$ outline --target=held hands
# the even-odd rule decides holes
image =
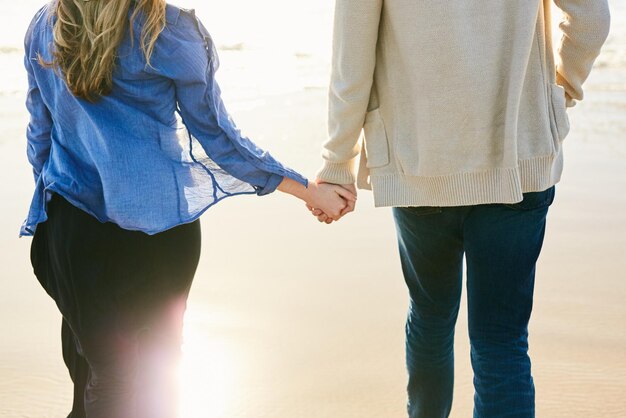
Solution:
[[[356,189],[353,184],[344,186],[320,182],[310,182],[307,188],[294,180],[285,177],[277,189],[283,192],[292,195],[301,199],[305,202],[307,207],[320,222],[324,222],[328,224],[338,220],[346,214],[354,210],[356,202]]]
[[[346,185],[337,185],[323,182],[318,179],[315,184],[318,191],[330,200],[325,201],[321,195],[319,203],[311,202],[307,202],[306,206],[314,216],[318,218],[319,222],[330,224],[334,221],[338,221],[342,217],[347,214],[354,211],[357,198],[357,192],[354,184]],[[336,196],[340,196],[342,201],[341,203],[336,200]]]

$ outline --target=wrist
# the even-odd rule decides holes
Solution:
[[[277,189],[282,192],[289,194],[302,200],[308,203],[311,201],[312,193],[314,193],[312,189],[318,188],[314,182],[309,181],[307,187],[295,181],[288,178],[285,178],[280,184]]]
[[[314,196],[317,191],[319,185],[314,182],[309,182],[309,183],[308,187],[303,190],[302,191],[301,196],[296,196],[298,197],[302,200],[308,204],[309,204],[314,200]]]

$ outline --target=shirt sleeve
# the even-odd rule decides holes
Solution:
[[[376,51],[383,0],[337,0],[334,21],[333,55],[329,97],[329,113],[328,122],[329,138],[323,148],[324,164],[317,177],[325,181],[338,184],[354,183],[356,179],[356,159],[360,151],[359,137],[362,130],[371,93],[376,62]]]
[[[27,142],[27,156],[29,161],[33,168],[33,172],[35,181],[40,177],[43,167],[49,156],[51,145],[51,134],[53,123],[51,115],[42,98],[41,93],[34,75],[33,68],[36,57],[31,56],[30,46],[32,31],[29,27],[25,41],[25,55],[24,62],[28,77],[28,87],[26,99],[26,106],[29,113],[30,117],[26,132]]]
[[[566,91],[569,106],[574,106],[574,100],[583,100],[582,86],[589,75],[594,62],[598,56],[603,45],[608,35],[610,24],[610,13],[607,0],[554,0],[555,4],[563,11],[563,18],[559,26],[562,32],[561,42],[558,48],[557,81]]]
[[[221,91],[215,77],[219,64],[216,50],[209,33],[192,11],[182,10],[175,24],[166,26],[165,44],[158,50],[158,62],[153,63],[163,75],[173,80],[179,112],[186,127],[197,140],[211,160],[232,176],[253,186],[259,196],[273,192],[285,176],[307,186],[307,180],[300,174],[282,165],[267,152],[259,148],[248,138],[242,135],[227,111],[221,96]]]

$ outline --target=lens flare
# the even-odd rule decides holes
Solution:
[[[236,364],[232,355],[234,348],[229,346],[227,341],[211,335],[205,331],[211,327],[200,327],[195,319],[187,317],[184,333],[183,355],[179,372],[179,378],[181,394],[179,407],[180,417],[189,418],[224,418],[228,417],[235,403]]]

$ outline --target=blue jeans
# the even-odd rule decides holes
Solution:
[[[535,392],[528,353],[528,325],[532,308],[536,263],[543,244],[547,213],[554,199],[555,187],[544,191],[524,194],[523,202],[515,204],[495,204],[459,207],[425,207],[393,208],[403,271],[410,294],[410,307],[406,327],[406,360],[409,377],[408,388],[408,411],[410,418],[443,418],[449,416],[452,404],[454,373],[454,333],[462,290],[463,255],[467,265],[468,318],[475,392],[474,418],[534,417]]]

